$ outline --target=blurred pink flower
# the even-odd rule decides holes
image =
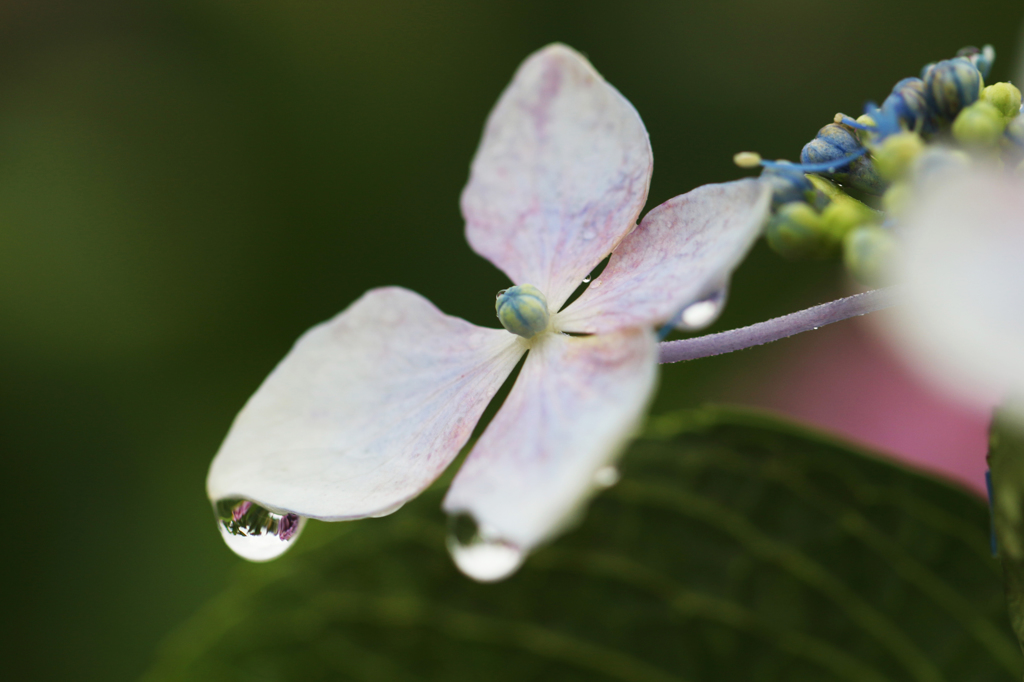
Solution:
[[[966,405],[937,390],[908,367],[900,355],[879,337],[875,328],[901,313],[900,307],[796,337],[783,346],[768,351],[764,374],[734,387],[728,395],[730,399],[778,411],[920,469],[956,482],[984,495],[989,420],[992,405]]]

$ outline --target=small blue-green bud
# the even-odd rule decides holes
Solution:
[[[772,249],[787,259],[796,260],[811,258],[826,258],[834,252],[838,242],[826,232],[822,218],[810,205],[800,202],[792,202],[782,206],[768,223],[765,234],[767,242]]]
[[[979,100],[962,110],[953,123],[952,132],[955,139],[965,145],[972,147],[987,147],[994,146],[1001,138],[1005,129],[1005,119],[1001,112],[994,106],[985,101]]]
[[[848,233],[843,243],[843,258],[847,271],[859,282],[868,286],[878,286],[886,284],[898,246],[896,239],[888,230],[876,225],[865,225],[857,228]]]
[[[937,63],[928,70],[924,78],[928,100],[933,113],[946,121],[953,121],[961,110],[979,99],[983,83],[981,72],[966,58],[955,58]]]
[[[778,207],[784,204],[796,201],[806,201],[814,196],[814,187],[805,175],[803,171],[796,167],[788,168],[784,165],[763,168],[760,178],[767,182],[772,189],[772,197],[773,207]]]
[[[973,46],[969,46],[962,48],[958,51],[956,56],[968,59],[979,71],[983,79],[987,79],[996,56],[993,45],[986,45],[980,49]]]
[[[497,297],[495,306],[498,319],[504,328],[512,333],[528,339],[547,329],[550,317],[546,298],[541,291],[532,285],[524,284],[500,291]]]
[[[926,94],[925,82],[919,78],[905,78],[897,83],[893,88],[891,93],[883,103],[881,109],[894,112],[898,119],[907,129],[926,133],[931,132],[935,129],[934,123]]]
[[[821,163],[841,159],[859,150],[862,146],[853,129],[840,123],[830,123],[819,130],[814,140],[805,145],[801,154],[801,163]]]
[[[870,158],[865,155],[850,161],[842,162],[845,158],[862,149],[862,145],[852,129],[842,124],[831,123],[821,129],[815,139],[805,145],[801,153],[801,163],[808,164],[830,163],[834,161],[838,164],[834,172],[824,172],[820,174],[873,195],[881,195],[885,188],[885,183],[878,174]]]
[[[1017,116],[1020,112],[1022,101],[1021,91],[1015,86],[1008,82],[1001,82],[985,87],[981,95],[981,100],[987,102],[995,107],[1008,120]]]

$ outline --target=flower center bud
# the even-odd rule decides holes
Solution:
[[[549,321],[549,312],[546,298],[539,289],[530,284],[519,285],[499,292],[495,305],[497,316],[503,327],[512,333],[528,339],[547,329]]]

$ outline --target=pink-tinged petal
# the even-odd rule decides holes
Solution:
[[[306,332],[242,409],[211,466],[206,488],[211,499],[239,497],[279,510],[322,519],[337,520],[379,515],[419,494],[444,470],[468,439],[480,415],[524,352],[526,343],[506,331],[481,328],[442,313],[422,296],[401,288],[372,289],[335,318]]]
[[[1024,180],[991,170],[965,169],[932,180],[916,197],[903,222],[904,252],[897,278],[906,281],[906,302],[890,318],[897,345],[909,363],[949,393],[981,406],[990,405],[993,393],[1007,391],[1024,396]]]
[[[556,317],[555,326],[563,331],[600,333],[636,326],[650,326],[666,322],[687,305],[701,300],[727,286],[728,279],[760,234],[769,212],[771,193],[767,185],[752,178],[723,184],[709,184],[672,199],[653,209],[613,253],[606,268],[581,297]]]
[[[565,45],[553,44],[530,56],[520,67],[490,115],[461,200],[468,241],[474,250],[503,270],[515,284],[532,284],[540,289],[556,311],[592,269],[611,251],[633,227],[646,200],[653,160],[647,133],[634,107],[596,72],[586,59]]]
[[[572,521],[579,507],[602,483],[599,471],[613,462],[641,420],[657,381],[657,345],[651,332],[635,329],[608,335],[573,337],[558,334],[546,335],[532,346],[521,373],[504,405],[485,431],[457,475],[443,504],[447,513],[469,513],[492,539],[496,537],[526,552],[557,533]]]

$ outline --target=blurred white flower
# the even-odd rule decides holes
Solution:
[[[981,407],[991,407],[994,399],[1007,394],[1024,395],[1024,178],[977,162],[970,166],[952,166],[923,180],[905,214],[901,225],[902,253],[892,279],[906,283],[906,304],[888,316],[896,343],[908,361],[936,385],[953,396]]]

